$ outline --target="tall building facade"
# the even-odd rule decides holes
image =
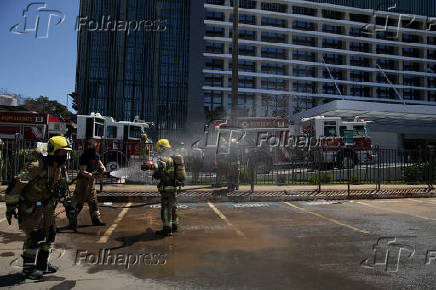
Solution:
[[[154,139],[165,137],[171,139],[179,139],[181,133],[203,122],[202,113],[201,71],[202,67],[201,58],[202,28],[203,3],[191,0],[81,0],[77,29],[79,30],[76,88],[79,98],[80,113],[85,114],[96,112],[113,117],[118,120],[132,120],[137,116],[143,120],[156,123],[151,132]],[[195,110],[199,112],[195,114],[188,114]]]
[[[436,105],[436,17],[436,2],[432,0],[408,1],[404,0],[392,1],[358,0],[317,1],[283,0],[272,1],[240,0],[239,21],[239,114],[256,117],[273,116],[288,116],[334,100],[352,100],[411,104]],[[205,30],[204,106],[206,115],[220,115],[231,108],[232,44],[233,0],[206,0],[204,4],[205,12]]]

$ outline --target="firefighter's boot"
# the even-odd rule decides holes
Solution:
[[[43,278],[43,272],[37,269],[34,259],[33,259],[26,257],[23,256],[23,267],[22,274],[26,279],[35,280],[39,280]]]
[[[100,216],[99,216],[96,215],[92,217],[92,225],[95,226],[106,226],[106,224],[101,220]]]
[[[89,205],[89,210],[91,215],[92,221],[92,225],[95,226],[104,226],[106,225],[101,219],[99,210],[97,200],[93,200]]]
[[[156,231],[156,235],[157,235],[163,238],[163,237],[172,236],[172,231],[171,226],[164,226],[162,230],[158,231]]]
[[[44,274],[48,274],[55,273],[58,271],[58,267],[57,267],[53,265],[48,262],[49,254],[49,252],[47,251],[40,250],[38,253],[37,259],[37,263],[36,268]]]
[[[178,225],[177,224],[173,224],[171,228],[172,233],[174,233],[178,232]]]

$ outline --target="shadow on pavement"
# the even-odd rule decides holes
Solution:
[[[16,286],[22,284],[25,280],[25,278],[19,273],[15,273],[17,274],[12,274],[1,276],[0,277],[0,288],[3,287],[7,287]]]
[[[139,242],[150,241],[155,240],[159,240],[162,238],[158,236],[150,229],[146,229],[148,230],[144,233],[141,233],[137,235],[121,237],[114,239],[117,241],[122,242],[122,245],[117,247],[110,248],[109,250],[116,250],[128,247],[130,247],[136,243]]]

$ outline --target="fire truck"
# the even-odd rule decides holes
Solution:
[[[350,168],[354,168],[357,164],[374,162],[376,156],[373,152],[373,148],[371,139],[368,134],[368,121],[357,117],[352,121],[345,121],[338,117],[332,117],[317,116],[309,118],[305,118],[299,121],[293,126],[291,135],[305,139],[305,153],[308,153],[312,156],[312,160],[325,167]],[[317,154],[311,154],[313,152],[317,152]]]
[[[87,139],[94,139],[97,144],[97,151],[101,156],[103,162],[109,171],[113,171],[119,168],[126,166],[128,161],[133,160],[140,161],[141,157],[142,140],[143,134],[147,134],[153,123],[142,122],[137,116],[133,122],[125,121],[116,121],[111,117],[103,116],[98,113],[91,113],[91,115],[77,115],[77,138],[76,142],[78,150],[83,150]]]
[[[42,141],[54,136],[61,135],[66,136],[71,130],[71,122],[68,120],[64,120],[49,114],[43,114],[27,111],[0,111],[0,138],[4,140],[14,140],[18,137],[21,139],[28,141]]]
[[[216,154],[229,148],[231,141],[236,139],[242,150],[242,163],[246,163],[250,159],[256,159],[257,170],[261,172],[268,173],[274,168],[281,167],[285,167],[289,165],[291,156],[289,148],[280,144],[289,135],[290,129],[293,124],[290,120],[282,118],[249,117],[236,119],[236,124],[230,125],[230,120],[214,120],[206,126],[205,133],[206,133],[204,146],[206,163],[213,163],[209,160],[215,158]],[[265,138],[265,142],[261,142],[261,138]]]
[[[375,157],[373,153],[371,139],[368,135],[367,126],[369,122],[358,118],[353,121],[345,121],[338,117],[328,117],[319,116],[308,118],[295,122],[282,118],[238,118],[235,124],[230,125],[229,120],[216,120],[207,125],[205,129],[206,134],[204,148],[209,159],[218,153],[229,148],[231,140],[236,139],[243,150],[243,163],[249,158],[255,158],[258,170],[267,173],[274,168],[286,168],[298,164],[304,166],[315,162],[323,167],[352,168],[357,164],[372,162]]]

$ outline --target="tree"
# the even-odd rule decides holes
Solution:
[[[29,98],[24,100],[24,107],[29,110],[44,114],[50,114],[61,117],[69,117],[74,114],[68,110],[66,106],[59,103],[58,101],[54,100],[49,100],[48,97],[42,96],[41,96],[36,99],[31,99]]]

